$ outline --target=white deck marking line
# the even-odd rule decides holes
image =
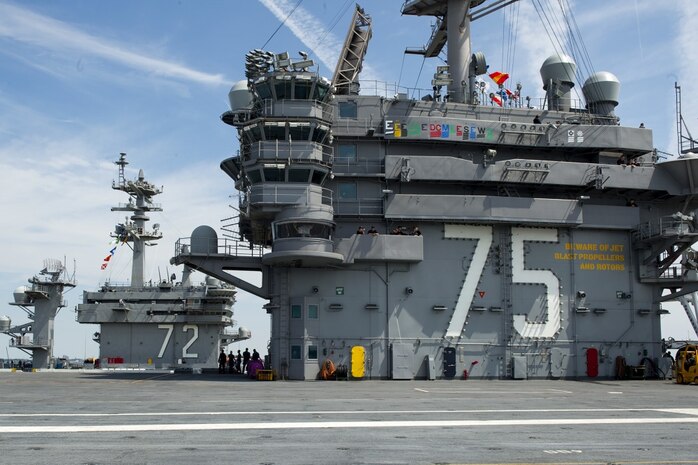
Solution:
[[[560,389],[552,389],[552,388],[548,390],[561,393],[570,394],[574,394],[572,393],[574,392]]]
[[[698,418],[694,417],[686,418],[639,418],[627,419],[611,418],[589,419],[485,420],[440,420],[418,421],[348,421],[302,422],[271,422],[237,423],[177,424],[103,425],[5,426],[0,427],[0,433],[78,433],[101,432],[184,431],[232,430],[307,429],[376,428],[414,428],[437,427],[487,427],[520,426],[585,425],[614,424],[665,424],[698,423]]]
[[[425,389],[418,388],[414,388],[415,391],[423,392],[424,393],[428,393],[429,391]]]
[[[623,392],[621,391],[609,391],[608,394],[623,394]]]
[[[649,408],[590,408],[586,409],[486,409],[480,410],[470,409],[448,410],[352,410],[282,411],[220,411],[198,412],[130,412],[108,413],[0,413],[0,418],[11,417],[135,417],[166,416],[224,416],[267,415],[319,415],[342,414],[347,415],[352,414],[356,415],[375,414],[464,414],[519,413],[582,413],[587,412],[591,413],[606,412],[649,412],[684,413],[683,410],[697,410],[694,409]],[[694,413],[685,413],[689,415],[694,415]]]
[[[698,408],[669,408],[665,409],[657,409],[657,411],[661,412],[672,413],[688,415],[698,416]]]

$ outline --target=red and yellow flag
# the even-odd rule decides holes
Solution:
[[[496,72],[492,72],[494,73],[489,74],[489,76],[496,84],[501,85],[510,77],[508,73]]]

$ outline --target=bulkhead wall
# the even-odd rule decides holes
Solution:
[[[571,377],[586,377],[586,350],[593,347],[599,351],[599,377],[614,377],[616,356],[624,356],[630,365],[639,365],[644,357],[660,358],[658,309],[646,303],[656,300],[650,287],[640,285],[635,276],[630,247],[630,234],[626,231],[559,227],[529,228],[506,225],[460,225],[431,223],[421,224],[424,253],[422,261],[358,260],[332,269],[332,274],[321,268],[279,268],[272,271],[287,276],[288,305],[283,305],[277,312],[288,312],[288,326],[273,324],[272,345],[289,344],[289,376],[312,380],[326,358],[337,364],[349,364],[351,347],[358,344],[366,349],[367,378],[391,378],[390,346],[395,343],[412,345],[413,354],[412,377],[427,377],[425,357],[433,356],[439,373],[443,364],[443,352],[446,347],[456,348],[456,373],[471,369],[473,378],[511,378],[514,357],[524,361],[526,378]],[[345,224],[337,233],[347,232],[351,227]]]

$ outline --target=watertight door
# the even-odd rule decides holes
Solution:
[[[588,348],[586,351],[587,373],[587,376],[593,378],[598,376],[598,350],[595,348]]]
[[[353,346],[351,349],[351,374],[353,378],[363,378],[365,375],[365,348],[362,346]]]
[[[443,374],[445,378],[450,379],[454,379],[456,372],[456,353],[455,348],[451,347],[445,347],[443,353]]]

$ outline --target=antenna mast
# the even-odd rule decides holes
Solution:
[[[145,222],[151,220],[146,214],[151,211],[162,211],[161,205],[152,203],[152,197],[161,193],[162,189],[157,187],[145,180],[142,168],[137,179],[132,181],[127,181],[125,177],[125,166],[128,164],[125,153],[121,153],[119,160],[114,163],[119,166],[119,179],[112,184],[112,189],[124,191],[130,196],[128,204],[120,204],[111,208],[111,211],[125,211],[134,213],[122,224],[118,224],[112,236],[121,241],[130,241],[133,245],[133,256],[131,286],[140,288],[144,283],[145,253],[145,245],[147,241],[156,241],[162,237],[162,233],[158,230],[159,225],[155,225],[153,231],[146,231]]]

